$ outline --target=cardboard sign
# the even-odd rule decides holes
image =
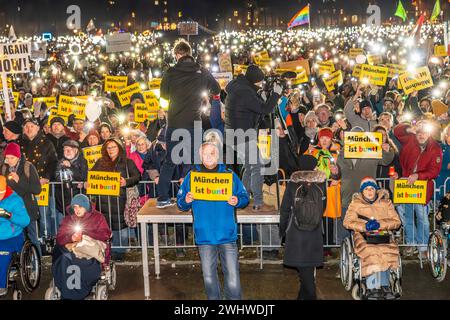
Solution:
[[[105,36],[106,44],[106,53],[110,53],[126,51],[130,51],[132,43],[131,42],[131,34],[129,33],[114,33],[116,34],[107,35]]]
[[[134,110],[135,122],[139,123],[143,123],[144,122],[147,120],[150,113],[148,108],[147,104],[143,103],[136,103],[134,106]]]
[[[58,110],[58,115],[60,115],[68,117],[72,114],[74,114],[75,118],[84,120],[86,118],[85,114],[85,110],[87,102],[87,100],[77,97],[65,96],[61,95],[59,99]]]
[[[220,72],[233,72],[232,65],[231,57],[230,54],[226,53],[220,53],[218,54],[219,68]]]
[[[212,73],[213,77],[217,80],[221,88],[221,89],[225,89],[225,88],[232,79],[233,81],[233,74],[230,72],[223,72],[219,73]]]
[[[157,113],[160,108],[160,104],[158,100],[158,99],[153,91],[147,91],[143,92],[145,103],[147,106],[148,112],[153,113]]]
[[[397,77],[406,70],[406,65],[394,64],[388,64],[384,65],[388,68],[388,78],[394,78],[396,75]]]
[[[123,107],[131,103],[131,96],[136,93],[141,93],[141,88],[139,83],[134,83],[134,84],[124,88],[116,91],[116,93],[118,97],[120,103]]]
[[[162,79],[160,78],[153,78],[155,79],[151,79],[148,83],[148,86],[150,90],[156,90],[160,89]]]
[[[282,62],[278,64],[278,68],[287,70],[288,71],[295,71],[295,72],[301,68],[303,68],[306,72],[308,76],[309,76],[311,72],[310,71],[309,61],[307,60],[301,59],[303,60],[298,60],[286,62]]]
[[[213,173],[193,172],[191,171],[190,181],[191,187],[191,191],[193,194],[195,200],[222,201],[227,201],[232,197],[233,186],[232,182],[233,178],[232,173]]]
[[[389,71],[387,67],[373,66],[365,64],[364,63],[361,67],[360,80],[364,79],[368,79],[369,83],[373,85],[382,86],[386,84]]]
[[[416,69],[415,72],[405,72],[399,76],[399,81],[405,94],[409,94],[414,91],[422,90],[433,86],[433,81],[428,67],[424,66]]]
[[[359,55],[364,55],[364,50],[361,48],[351,48],[349,51],[349,58],[354,59]]]
[[[96,161],[102,157],[102,152],[101,154],[102,146],[103,145],[97,145],[99,146],[95,146],[83,148],[83,153],[88,165],[88,169],[91,170],[94,165],[95,165]]]
[[[362,65],[361,64],[357,64],[356,66],[355,64],[352,74],[353,77],[358,78],[360,77]]]
[[[0,44],[0,74],[10,74],[25,73],[30,72],[31,42],[25,43],[14,43]]]
[[[49,204],[49,185],[48,183],[46,184],[41,185],[41,192],[38,196],[37,194],[37,202],[38,206],[48,206]]]
[[[119,196],[120,192],[120,172],[110,172],[92,171],[88,171],[88,180],[87,178],[88,185],[86,194],[91,195],[100,195]]]
[[[377,132],[344,132],[344,158],[349,159],[382,159],[382,134]]]
[[[51,107],[56,106],[56,97],[36,97],[38,98],[33,98],[33,105],[36,101],[43,102],[46,104],[48,108]]]
[[[406,179],[394,180],[394,197],[393,202],[396,204],[421,204],[425,205],[427,196],[427,181],[418,180],[411,186]]]
[[[331,61],[323,61],[317,63],[319,76],[324,74],[327,73],[329,74],[335,71],[335,67],[333,62]]]
[[[246,71],[248,67],[248,65],[244,65],[234,64],[233,67],[233,75],[236,76],[240,75],[241,74],[245,74]]]
[[[177,27],[179,32],[179,35],[198,35],[198,23],[196,22],[180,22]]]
[[[370,65],[377,65],[382,63],[383,62],[382,57],[381,55],[367,55],[367,60]]]
[[[127,76],[105,76],[105,80],[104,91],[107,92],[114,92],[127,86],[128,78]]]
[[[335,88],[336,83],[339,86],[343,84],[343,76],[341,71],[339,70],[330,75],[329,77],[323,79],[323,80],[328,92],[333,91]]]
[[[258,137],[258,147],[262,158],[267,160],[270,159],[271,155],[271,135],[265,134],[260,134]]]
[[[446,57],[447,55],[447,49],[445,45],[439,45],[434,47],[434,55],[438,57]]]

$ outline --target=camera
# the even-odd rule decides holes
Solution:
[[[297,73],[292,71],[288,71],[281,74],[282,75],[276,74],[271,74],[265,77],[264,82],[265,84],[263,88],[263,91],[267,92],[267,93],[273,90],[274,85],[277,84],[281,86],[283,90],[284,91],[290,87],[290,83],[289,82],[297,77]]]
[[[73,174],[72,170],[68,167],[62,165],[59,172],[60,180],[65,188],[68,189],[70,189],[73,178]]]

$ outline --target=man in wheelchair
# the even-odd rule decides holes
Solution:
[[[100,278],[101,274],[103,268],[109,267],[110,253],[110,249],[107,243],[110,240],[112,233],[104,216],[93,208],[87,195],[77,194],[72,200],[66,216],[61,223],[56,239],[56,246],[53,253],[52,272],[55,286],[59,289],[62,299],[79,300],[86,298],[91,292],[93,288]]]
[[[398,229],[401,225],[401,221],[389,197],[389,193],[384,189],[380,189],[375,180],[369,176],[361,180],[360,193],[355,194],[349,207],[343,223],[345,228],[354,231],[354,249],[355,253],[360,259],[361,278],[366,278],[367,294],[367,298],[372,299],[393,299],[394,296],[390,287],[390,271],[399,268],[399,249],[397,243],[391,241],[389,234],[384,234],[384,232]]]
[[[24,243],[24,238],[23,229],[29,225],[30,219],[24,204],[22,198],[9,187],[4,176],[0,176],[0,296],[5,296],[8,292],[7,283],[8,271],[11,260],[13,254],[21,251]]]

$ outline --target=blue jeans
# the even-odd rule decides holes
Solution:
[[[383,287],[389,286],[389,270],[386,271],[373,273],[366,278],[366,283],[367,289],[380,289],[381,286],[385,286]]]
[[[426,245],[428,241],[430,229],[430,223],[428,218],[429,210],[429,205],[409,204],[402,204],[397,207],[398,212],[400,216],[402,223],[405,229],[405,239],[407,244],[422,245]],[[418,249],[421,251],[426,251],[426,247]]]
[[[15,237],[10,239],[0,240],[0,288],[6,288],[7,284],[8,269],[13,253],[19,253],[23,247],[24,241],[24,237],[23,233]]]
[[[128,248],[124,248],[127,247],[129,243],[129,236],[128,232],[129,228],[125,228],[121,230],[114,230],[112,231],[113,235],[112,242],[112,247],[111,252],[118,253],[125,253],[127,249]],[[119,248],[113,248],[115,247],[121,247]]]
[[[201,262],[203,276],[206,293],[209,300],[222,300],[220,283],[219,282],[217,270],[218,262],[218,257],[220,258],[222,269],[224,276],[224,289],[225,299],[230,300],[240,300],[242,296],[241,291],[239,271],[238,250],[236,242],[217,245],[198,245]]]

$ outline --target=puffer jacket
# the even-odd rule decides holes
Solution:
[[[381,272],[398,268],[399,264],[399,251],[398,244],[394,242],[386,244],[368,244],[361,233],[366,232],[366,226],[367,221],[358,217],[358,215],[365,217],[369,219],[374,218],[380,223],[380,230],[386,231],[398,229],[401,225],[401,221],[395,209],[393,204],[389,198],[389,194],[387,190],[383,189],[378,191],[378,199],[372,204],[365,201],[360,193],[355,194],[351,203],[348,209],[343,223],[345,228],[354,231],[354,249],[357,256],[361,259],[362,271],[362,276],[365,277],[377,272]]]

